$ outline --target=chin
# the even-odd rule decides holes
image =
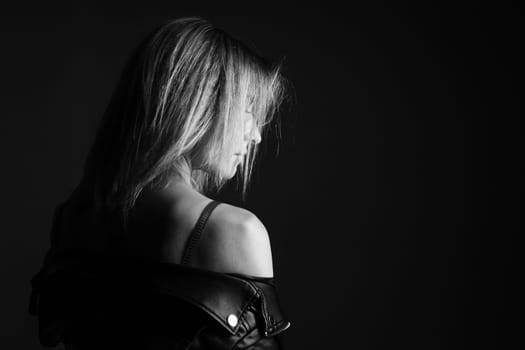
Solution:
[[[226,180],[230,180],[231,179],[236,175],[238,170],[242,163],[236,159],[235,159],[230,162],[229,163],[225,162],[221,164],[217,164],[214,168],[214,170],[209,172],[212,173],[219,175],[222,179]]]
[[[229,180],[233,178],[235,176],[237,172],[236,168],[234,168],[234,169],[227,172],[223,173],[223,178]]]
[[[234,163],[236,164],[232,164],[228,169],[223,169],[222,173],[222,177],[225,179],[231,179],[236,175],[238,168],[238,164]]]

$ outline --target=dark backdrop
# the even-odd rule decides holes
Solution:
[[[296,7],[265,3],[180,5],[176,1],[113,5],[79,4],[65,6],[21,3],[17,9],[2,12],[2,209],[0,313],[3,349],[38,349],[36,320],[26,314],[30,279],[40,265],[47,246],[52,210],[77,184],[95,129],[131,48],[161,21],[187,15],[202,15],[234,35],[252,43],[260,52],[277,59],[284,58],[285,74],[294,86],[294,103],[282,107],[282,140],[278,148],[271,136],[257,172],[252,192],[245,206],[259,215],[271,234],[275,271],[283,305],[293,326],[285,333],[288,349],[463,349],[487,344],[499,348],[518,344],[519,330],[513,319],[522,303],[513,298],[521,274],[513,269],[515,237],[520,225],[519,206],[523,192],[522,175],[521,136],[517,90],[521,23],[513,7],[481,7],[477,4],[447,6],[443,5],[352,7]],[[220,198],[239,204],[239,198],[228,187]]]

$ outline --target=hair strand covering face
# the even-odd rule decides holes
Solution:
[[[85,165],[83,183],[93,195],[96,212],[119,212],[125,228],[129,213],[144,188],[161,188],[169,185],[171,181],[178,178],[186,181],[202,192],[218,190],[226,181],[216,169],[218,164],[230,157],[235,146],[236,134],[242,130],[241,109],[250,104],[257,128],[262,133],[276,112],[284,97],[284,78],[280,75],[280,66],[271,64],[241,42],[201,18],[182,18],[164,24],[147,37],[134,51],[127,63],[99,127],[96,138]],[[237,178],[242,182],[243,198],[246,192],[257,152],[257,145],[251,143]]]

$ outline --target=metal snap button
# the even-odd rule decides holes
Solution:
[[[238,319],[236,315],[232,314],[230,314],[227,319],[228,323],[231,327],[235,327],[237,325],[238,321]]]

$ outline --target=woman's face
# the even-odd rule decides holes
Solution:
[[[250,143],[255,143],[257,144],[261,142],[261,135],[255,122],[251,107],[243,109],[241,117],[242,123],[242,128],[241,133],[237,133],[236,140],[234,140],[234,146],[232,147],[233,151],[229,158],[229,161],[225,160],[221,167],[221,172],[225,178],[232,178],[235,174],[239,165],[243,163],[246,154]]]

